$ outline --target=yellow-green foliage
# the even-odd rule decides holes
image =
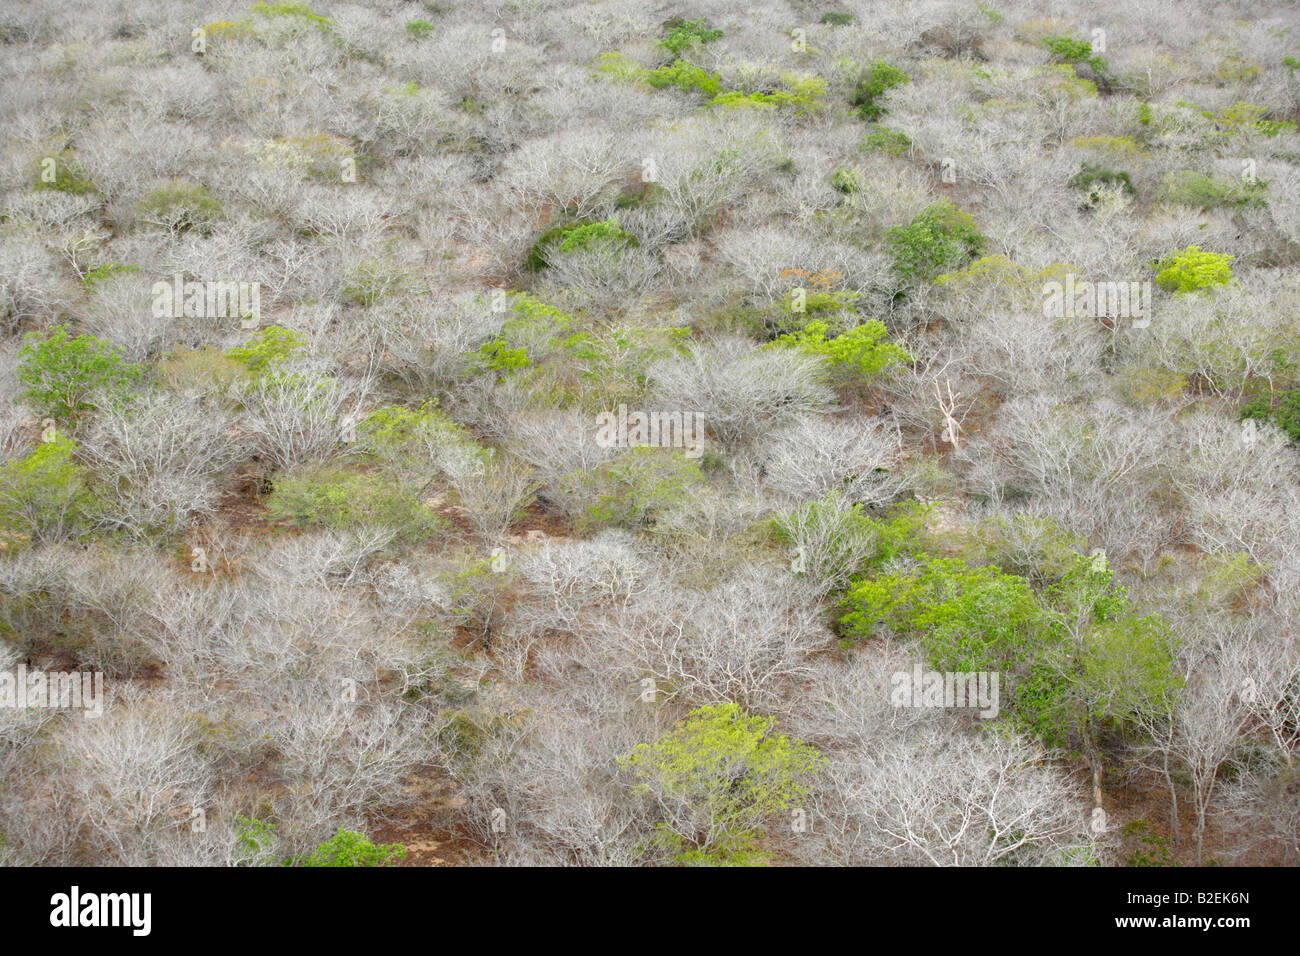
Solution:
[[[353,529],[363,527],[393,529],[401,541],[416,541],[436,533],[442,526],[441,519],[417,498],[418,487],[397,483],[388,477],[332,467],[315,467],[278,478],[267,504],[271,515],[300,527],[315,525],[338,529]]]
[[[1200,250],[1198,246],[1193,245],[1180,252],[1171,254],[1157,264],[1156,284],[1179,295],[1229,283],[1232,279],[1231,264],[1235,256]]]
[[[0,464],[0,527],[9,532],[25,536],[33,541],[56,540],[74,533],[83,523],[94,501],[88,490],[88,473],[75,459],[77,444],[71,439],[57,436],[53,441],[43,442],[23,458]]]
[[[261,374],[286,361],[306,344],[306,337],[300,333],[277,325],[272,325],[254,335],[247,344],[229,349],[225,353],[226,357],[241,364],[250,373],[256,375]]]
[[[680,811],[659,826],[660,843],[682,864],[749,865],[766,863],[755,842],[765,821],[806,800],[812,778],[825,761],[816,750],[804,743],[775,732],[775,719],[748,714],[736,703],[698,707],[655,743],[637,745],[618,761],[637,779],[637,791]]]

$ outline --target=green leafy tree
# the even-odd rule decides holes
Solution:
[[[305,858],[300,858],[295,862],[304,867],[381,867],[406,859],[406,849],[401,843],[385,844],[375,844],[363,835],[354,831],[340,829],[337,834],[324,842]]]
[[[655,743],[638,745],[618,761],[637,778],[636,791],[656,801],[665,817],[659,828],[659,841],[680,864],[747,865],[766,862],[755,844],[764,821],[797,805],[809,795],[808,783],[823,761],[817,751],[802,742],[774,733],[775,719],[745,713],[737,703],[698,707]]]
[[[860,116],[865,119],[875,121],[885,114],[886,110],[880,100],[888,90],[908,82],[910,76],[901,69],[881,60],[875,60],[862,74],[855,88],[851,101]]]
[[[660,40],[661,45],[679,57],[684,51],[697,44],[703,45],[720,39],[723,35],[723,31],[709,28],[708,22],[704,19],[692,21],[675,18],[667,23],[668,35]]]
[[[57,326],[44,339],[37,333],[28,334],[19,353],[18,379],[26,386],[22,396],[30,401],[39,413],[62,419],[123,399],[144,379],[143,369],[137,365],[126,363],[115,348],[105,340],[85,335],[69,336],[67,326]]]
[[[929,207],[904,226],[892,227],[885,235],[885,247],[896,273],[903,279],[916,282],[931,281],[943,273],[965,266],[968,260],[979,254],[986,241],[978,231],[972,216],[944,200]]]
[[[829,337],[830,325],[823,321],[810,322],[803,330],[780,336],[773,344],[778,346],[795,348],[806,353],[825,357],[834,369],[847,372],[856,377],[872,378],[891,366],[912,361],[908,352],[888,339],[885,326],[877,320],[869,321]]]
[[[1166,622],[1158,615],[1140,615],[1132,606],[1126,589],[1117,582],[1103,555],[1080,556],[1072,569],[1044,592],[1045,612],[1056,639],[1037,659],[1016,696],[1017,712],[1025,723],[1051,746],[1078,745],[1092,767],[1095,802],[1100,805],[1102,764],[1099,741],[1103,732],[1131,727],[1144,717],[1168,713],[1183,684],[1175,666],[1176,643]]]
[[[1156,284],[1177,294],[1185,294],[1228,283],[1232,280],[1231,263],[1235,257],[1229,254],[1221,254],[1202,250],[1197,246],[1193,245],[1180,252],[1174,253],[1157,263]]]
[[[75,533],[82,525],[94,501],[88,489],[88,473],[75,459],[76,443],[70,439],[61,437],[39,445],[24,458],[7,462],[0,466],[0,525],[9,531],[27,535],[33,541],[61,540]]]
[[[859,581],[848,590],[844,603],[847,610],[840,622],[847,634],[865,638],[879,633],[883,626],[898,634],[920,637],[931,664],[939,670],[972,672],[1009,669],[1031,658],[1041,638],[1043,616],[1034,591],[1024,578],[1007,574],[992,566],[972,567],[959,559],[931,559],[916,569]]]
[[[288,360],[296,352],[305,346],[307,340],[303,334],[277,325],[272,325],[253,336],[245,345],[228,349],[224,354],[229,358],[241,363],[254,375],[260,374],[275,366]]]

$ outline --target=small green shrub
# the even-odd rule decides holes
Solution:
[[[686,92],[700,92],[712,97],[717,96],[722,88],[720,75],[710,72],[683,59],[678,59],[671,64],[649,72],[646,76],[646,80],[652,87],[661,88],[672,86]]]
[[[7,531],[26,535],[32,542],[62,539],[71,535],[82,525],[93,504],[93,498],[88,490],[88,471],[75,461],[76,445],[70,438],[58,437],[54,441],[43,442],[22,459],[12,460],[0,465],[0,525]]]
[[[1084,64],[1101,76],[1110,73],[1106,60],[1093,52],[1091,45],[1088,41],[1065,35],[1054,35],[1043,39],[1043,44],[1052,55],[1053,61],[1077,65]]]
[[[1079,172],[1067,182],[1070,187],[1084,191],[1087,195],[1089,204],[1095,204],[1100,194],[1099,185],[1118,185],[1124,193],[1136,198],[1137,192],[1131,181],[1130,174],[1125,171],[1113,171],[1088,163],[1083,163]]]
[[[405,28],[408,34],[415,40],[423,40],[430,36],[435,30],[435,26],[431,23],[422,19],[407,22]]]
[[[794,348],[809,354],[820,355],[827,359],[833,369],[847,371],[855,377],[872,378],[891,366],[910,361],[912,357],[905,350],[888,340],[885,326],[877,320],[870,320],[865,323],[848,329],[837,335],[828,336],[829,324],[823,321],[813,321],[800,331],[784,335],[775,340],[773,345]]]
[[[637,792],[668,806],[679,807],[683,818],[675,828],[660,827],[660,843],[679,864],[749,865],[767,862],[756,843],[765,820],[805,800],[812,777],[825,761],[816,750],[804,743],[775,733],[775,719],[748,714],[735,702],[698,707],[655,743],[637,745],[617,762],[637,778]]]
[[[1178,294],[1185,294],[1229,283],[1232,279],[1230,262],[1236,257],[1229,254],[1222,254],[1205,251],[1193,245],[1180,252],[1174,253],[1157,263],[1156,282],[1160,287]]]
[[[1253,399],[1243,407],[1240,414],[1242,419],[1250,419],[1272,422],[1288,435],[1293,443],[1300,444],[1300,388],[1279,393],[1271,397],[1260,396]]]
[[[75,161],[70,153],[66,152],[54,158],[53,171],[53,179],[47,181],[42,168],[35,181],[35,188],[53,190],[74,195],[84,195],[97,192],[93,182],[80,164]]]
[[[82,277],[82,286],[88,291],[93,290],[96,285],[118,275],[135,274],[139,272],[138,266],[111,261],[89,269]]]
[[[435,533],[441,528],[442,521],[417,498],[417,488],[403,485],[383,476],[345,470],[337,467],[318,466],[278,478],[268,502],[268,509],[275,518],[287,520],[299,527],[314,525],[337,529],[347,529],[362,526],[379,526],[397,530],[399,540],[409,542],[419,540]]]
[[[723,35],[723,31],[709,28],[706,20],[691,21],[675,18],[667,22],[668,32],[667,36],[660,40],[661,45],[677,56],[695,44],[703,45],[720,39]]]
[[[269,18],[287,18],[299,20],[324,32],[333,31],[334,23],[330,18],[317,14],[305,3],[288,0],[288,2],[274,3],[256,2],[251,9],[253,13]]]
[[[23,395],[39,413],[62,419],[127,397],[144,379],[144,372],[141,366],[124,362],[116,348],[106,341],[89,335],[69,336],[67,326],[57,326],[44,339],[38,333],[29,333],[19,351],[18,379],[26,386]]]
[[[901,131],[882,126],[878,126],[864,138],[860,148],[865,152],[877,151],[896,157],[904,155],[911,147],[912,143],[909,137]]]
[[[381,867],[406,859],[406,848],[400,843],[377,845],[360,833],[340,829],[336,835],[323,843],[309,855],[296,861],[300,865],[306,867]]]
[[[140,221],[159,226],[178,235],[192,230],[206,236],[211,234],[212,226],[222,215],[221,205],[208,191],[206,187],[200,184],[176,183],[153,190],[145,195],[138,204],[137,211]]]
[[[1240,180],[1207,175],[1191,170],[1170,172],[1163,180],[1160,198],[1164,201],[1206,210],[1222,207],[1261,207],[1267,204],[1264,196],[1266,183],[1262,181],[1247,182]]]
[[[862,187],[860,171],[852,169],[839,169],[832,175],[831,184],[837,191],[847,194],[852,194],[860,191]]]
[[[851,102],[862,118],[874,121],[884,115],[886,111],[880,99],[888,90],[908,82],[909,76],[903,70],[884,61],[877,60],[872,62],[868,68],[864,71],[855,87]]]
[[[587,509],[586,520],[597,525],[636,527],[653,524],[656,514],[686,501],[690,489],[704,480],[698,466],[680,451],[640,446],[631,448],[599,466],[584,481],[596,499]]]
[[[305,346],[307,339],[303,334],[277,325],[272,325],[254,335],[247,344],[229,349],[224,353],[226,357],[242,364],[251,373],[255,375],[261,374],[270,368],[286,361],[296,352]]]
[[[931,281],[940,275],[964,266],[968,260],[979,254],[986,240],[976,229],[973,217],[944,200],[927,208],[907,225],[892,227],[885,235],[885,248],[895,271],[901,278],[911,281]]]
[[[615,217],[608,220],[580,225],[565,232],[560,239],[559,248],[566,253],[572,253],[586,248],[594,243],[609,242],[634,246],[639,244],[635,236],[623,230]]]
[[[841,26],[851,25],[855,20],[854,14],[840,11],[828,11],[822,15],[819,21],[822,25]]]

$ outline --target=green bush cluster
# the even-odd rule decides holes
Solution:
[[[756,865],[768,861],[757,844],[764,821],[806,800],[812,778],[825,761],[814,747],[775,732],[776,720],[747,713],[737,704],[731,702],[694,709],[658,741],[637,745],[619,759],[618,764],[637,779],[636,791],[664,806],[679,808],[679,816],[658,826],[659,843],[677,863],[688,865]]]
[[[1100,190],[1097,188],[1102,185],[1118,185],[1124,193],[1136,198],[1137,192],[1131,181],[1130,174],[1126,171],[1117,171],[1109,170],[1093,164],[1083,163],[1079,172],[1068,181],[1068,185],[1072,188],[1078,189],[1086,193],[1090,204],[1097,202]]]
[[[818,320],[808,323],[802,330],[780,336],[771,345],[793,348],[806,353],[824,357],[834,370],[847,372],[856,377],[870,379],[891,366],[912,361],[908,352],[888,339],[885,326],[877,320],[871,320],[833,335],[828,322]]]
[[[885,114],[886,110],[880,100],[887,91],[909,81],[909,76],[901,69],[881,60],[875,60],[863,72],[855,86],[851,101],[860,116],[865,119],[875,121]]]
[[[1085,64],[1101,77],[1109,74],[1109,67],[1104,59],[1093,52],[1091,44],[1087,41],[1067,35],[1054,35],[1045,38],[1042,42],[1051,54],[1054,61],[1074,65]]]
[[[178,234],[186,233],[192,230],[205,237],[210,235],[214,224],[223,214],[221,205],[202,184],[174,183],[149,191],[138,203],[137,212],[141,219],[164,227]]]
[[[1222,254],[1201,250],[1198,246],[1192,245],[1159,261],[1156,266],[1156,282],[1160,287],[1178,294],[1185,294],[1226,284],[1232,280],[1231,263],[1235,257],[1229,254]]]
[[[252,374],[259,375],[286,361],[306,345],[306,337],[301,333],[276,325],[272,325],[258,332],[244,345],[231,348],[224,353],[226,357],[240,363]]]
[[[393,481],[390,477],[326,466],[314,466],[276,479],[266,506],[273,517],[289,521],[299,528],[314,525],[341,530],[367,526],[377,526],[397,530],[399,541],[412,542],[425,538],[440,530],[443,522],[419,500],[417,487]]]
[[[861,147],[863,152],[877,151],[896,157],[904,155],[911,147],[912,143],[909,137],[901,131],[883,126],[878,126],[864,137]]]
[[[684,20],[680,18],[674,18],[665,24],[669,34],[660,40],[661,45],[677,56],[696,44],[702,45],[716,41],[723,36],[723,31],[710,28],[706,20]]]
[[[931,281],[944,273],[964,266],[968,260],[979,254],[986,240],[977,230],[973,217],[946,201],[942,200],[917,215],[908,225],[892,227],[885,235],[885,249],[892,262],[894,270],[902,279],[915,282]]]
[[[145,380],[142,366],[125,362],[117,349],[107,341],[88,335],[69,336],[67,326],[56,326],[46,337],[30,332],[19,352],[18,377],[25,387],[23,395],[39,413],[61,419],[69,418],[88,410],[124,399]]]
[[[1222,207],[1261,207],[1266,205],[1265,193],[1266,183],[1258,180],[1251,182],[1204,174],[1191,170],[1170,172],[1163,180],[1160,197],[1164,201],[1206,210]]]

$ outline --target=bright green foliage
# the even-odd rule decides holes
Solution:
[[[268,18],[297,18],[323,31],[328,32],[332,30],[334,25],[330,18],[315,13],[306,3],[289,1],[290,2],[272,3],[259,2],[252,5],[252,12]]]
[[[635,246],[640,244],[634,235],[623,230],[616,219],[601,221],[578,220],[550,228],[541,235],[530,250],[525,266],[531,271],[537,271],[548,266],[547,256],[551,249],[557,246],[564,253],[576,252],[599,242],[613,242],[623,246]]]
[[[1236,257],[1229,254],[1222,254],[1205,251],[1194,245],[1178,253],[1174,253],[1157,263],[1156,283],[1162,288],[1180,294],[1190,293],[1228,283],[1232,278],[1230,262]]]
[[[388,406],[377,409],[357,426],[358,447],[387,473],[402,480],[427,481],[434,452],[455,449],[457,456],[472,464],[475,459],[486,469],[489,463],[487,451],[462,427],[431,403],[426,403],[418,408]]]
[[[875,121],[885,114],[886,110],[880,101],[882,96],[890,89],[908,82],[909,76],[902,70],[884,61],[876,60],[864,71],[855,88],[851,101],[861,118]]]
[[[1050,745],[1058,746],[1079,738],[1090,752],[1094,749],[1096,734],[1105,727],[1122,727],[1139,716],[1166,713],[1183,683],[1174,665],[1177,646],[1166,622],[1158,615],[1139,616],[1103,559],[1080,555],[1075,567],[1044,594],[1044,604],[1057,640],[1039,656],[1015,696],[1019,718]]]
[[[931,281],[943,273],[960,268],[971,258],[979,254],[986,240],[976,229],[974,218],[945,200],[941,200],[917,215],[908,225],[892,227],[886,234],[885,246],[896,273],[902,278],[912,281]]]
[[[38,333],[29,333],[19,351],[18,379],[26,386],[23,395],[39,413],[58,418],[64,418],[125,398],[145,378],[141,366],[125,363],[108,341],[85,335],[70,337],[66,326],[57,326],[43,340]]]
[[[307,340],[303,334],[277,325],[272,325],[254,335],[246,345],[231,348],[225,352],[226,357],[242,363],[253,375],[259,375],[287,360],[297,351],[305,346]]]
[[[852,24],[855,19],[853,14],[847,12],[835,11],[829,11],[823,14],[819,21],[822,25],[843,26]]]
[[[847,634],[866,638],[886,627],[898,634],[920,636],[933,666],[941,670],[962,671],[998,670],[1023,658],[1032,648],[1043,617],[1032,589],[1024,578],[1004,573],[994,567],[971,567],[959,559],[932,559],[915,570],[890,574],[858,582],[850,588],[843,604],[849,609],[840,622]]]
[[[686,501],[691,487],[703,482],[704,478],[697,465],[680,451],[638,445],[601,464],[584,482],[595,495],[595,502],[587,508],[587,519],[596,524],[635,527],[652,524],[657,513]]]
[[[638,779],[637,792],[653,797],[668,809],[669,819],[660,825],[661,841],[681,864],[741,865],[765,862],[755,846],[762,823],[772,816],[789,810],[809,796],[808,782],[824,762],[818,752],[800,741],[774,734],[775,719],[746,714],[737,703],[699,707],[655,743],[638,745],[618,761]]]
[[[860,191],[862,187],[860,171],[853,169],[839,169],[832,175],[831,184],[836,190],[846,194],[852,194]]]
[[[709,103],[709,107],[730,109],[752,107],[767,108],[792,107],[800,114],[820,109],[826,86],[825,78],[812,74],[781,73],[781,81],[784,88],[766,92],[752,92],[747,94],[736,91],[724,91],[715,96]]]
[[[24,458],[5,462],[0,468],[0,524],[5,530],[27,535],[32,541],[58,540],[73,534],[82,524],[93,503],[92,497],[87,490],[87,471],[75,461],[76,444],[71,439],[60,437],[52,441],[42,443]]]
[[[567,231],[560,240],[559,247],[563,252],[570,253],[583,249],[594,243],[605,242],[616,242],[621,244],[635,246],[639,244],[635,236],[623,230],[615,217],[608,220],[580,225],[576,228]]]
[[[1262,207],[1267,204],[1265,199],[1266,183],[1258,180],[1252,182],[1207,175],[1191,170],[1182,170],[1169,173],[1162,182],[1160,197],[1163,201],[1206,210],[1221,207]]]
[[[414,40],[423,40],[430,36],[435,30],[435,26],[431,23],[422,19],[410,21],[406,24],[406,30]]]
[[[646,81],[655,88],[673,86],[685,92],[699,91],[713,98],[722,90],[721,77],[683,59],[678,59],[671,64],[649,72],[646,76]]]
[[[96,188],[86,172],[72,157],[72,153],[66,152],[55,158],[53,169],[53,180],[48,182],[39,174],[36,180],[34,188],[53,190],[74,195],[84,195],[97,192]],[[40,171],[44,174],[44,166]]]
[[[496,371],[511,372],[530,367],[548,354],[576,348],[587,341],[589,337],[584,333],[571,331],[576,324],[574,317],[526,293],[509,293],[511,316],[504,322],[500,334],[479,348],[477,355],[484,367]]]
[[[1108,170],[1089,163],[1083,163],[1080,172],[1070,179],[1067,185],[1086,192],[1090,203],[1096,202],[1100,185],[1119,185],[1125,194],[1136,197],[1138,191],[1133,187],[1129,172]]]
[[[397,531],[399,540],[413,542],[429,536],[440,530],[443,522],[417,498],[418,487],[395,482],[391,478],[332,467],[315,467],[278,478],[267,504],[272,516],[289,521],[299,527],[315,525],[338,529],[348,529],[364,526],[389,528]]]
[[[275,832],[275,824],[244,815],[238,815],[236,819],[236,837],[237,865],[247,866],[260,865],[270,862],[277,839]]]
[[[360,833],[340,829],[336,835],[323,843],[308,856],[297,861],[302,867],[382,867],[406,858],[406,848],[400,843],[377,845]]]
[[[140,200],[136,212],[141,220],[160,226],[177,234],[182,234],[193,230],[206,237],[210,234],[214,223],[223,216],[221,205],[209,192],[206,187],[199,184],[176,183],[150,191]]]
[[[1300,444],[1300,388],[1279,393],[1271,398],[1262,396],[1254,398],[1241,409],[1241,418],[1271,421],[1284,431],[1294,443]]]
[[[909,353],[888,339],[885,326],[877,320],[871,320],[828,338],[829,324],[823,321],[813,321],[800,331],[780,336],[773,344],[797,349],[803,352],[825,357],[833,368],[848,371],[858,376],[873,377],[890,366],[912,361]]]
[[[531,360],[526,349],[521,347],[510,348],[503,337],[497,337],[480,347],[477,354],[484,367],[493,371],[511,372],[520,370],[531,366]]]
[[[676,18],[667,24],[670,32],[659,43],[674,54],[680,56],[682,52],[697,43],[701,45],[716,41],[723,36],[723,31],[709,28],[706,20],[689,21]]]
[[[878,151],[894,157],[903,156],[911,147],[911,139],[901,131],[883,126],[878,126],[863,139],[861,148],[864,152]]]
[[[117,275],[130,274],[135,274],[139,272],[138,266],[113,262],[108,262],[87,270],[81,281],[84,288],[88,291],[92,290],[98,283],[105,281]]]
[[[1102,57],[1095,55],[1089,42],[1066,35],[1056,35],[1044,38],[1043,43],[1057,62],[1076,64],[1086,64],[1098,74],[1106,75],[1109,71],[1108,65]]]

